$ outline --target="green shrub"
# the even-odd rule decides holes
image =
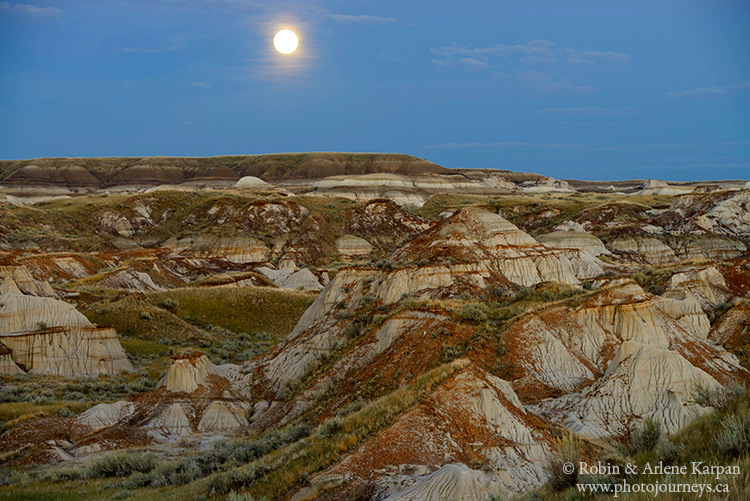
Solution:
[[[463,320],[478,322],[486,321],[488,317],[488,310],[487,306],[481,303],[472,302],[464,305],[457,315]]]
[[[656,445],[662,434],[662,428],[661,423],[649,416],[644,419],[641,428],[634,433],[632,439],[632,445],[636,453],[637,452],[644,452],[652,450]]]
[[[355,321],[350,323],[345,330],[345,334],[347,338],[352,339],[357,337],[363,332],[364,328],[360,322]]]
[[[704,385],[700,380],[696,380],[693,384],[691,394],[691,399],[699,405],[706,407],[711,407],[721,410],[726,409],[736,402],[740,397],[744,396],[746,391],[744,387],[736,383],[732,383],[724,387],[720,387],[716,389],[712,389]]]
[[[340,408],[337,413],[337,417],[344,417],[357,411],[363,408],[366,404],[365,400],[360,398],[353,401]]]
[[[337,416],[327,420],[319,426],[316,432],[316,438],[322,439],[329,438],[342,429],[343,425],[343,421]]]
[[[442,348],[443,349],[442,354],[442,358],[443,362],[450,362],[462,356],[462,350],[458,347],[452,345],[444,344]]]
[[[106,455],[92,462],[85,470],[85,477],[92,479],[110,477],[123,477],[131,474],[135,472],[144,473],[153,469],[157,464],[156,457],[150,453],[137,453],[119,452]]]
[[[369,306],[375,302],[375,298],[369,295],[364,295],[359,299],[358,303],[359,307],[365,307]]]
[[[383,324],[387,317],[387,316],[380,314],[375,314],[372,319],[372,323],[377,326],[381,325]]]
[[[554,445],[557,454],[551,459],[547,467],[550,474],[550,484],[553,489],[557,491],[561,491],[574,486],[578,480],[578,470],[577,466],[581,458],[580,446],[579,442],[572,433],[567,433],[562,437],[555,440]],[[571,473],[566,473],[563,466],[567,463],[571,463],[576,466]]]
[[[714,442],[718,450],[725,455],[732,457],[737,457],[750,451],[750,414],[745,407],[744,412],[736,412],[729,415],[720,421],[720,428],[715,437]]]
[[[167,297],[160,302],[160,305],[164,308],[168,310],[171,310],[179,306],[179,301],[173,298]]]

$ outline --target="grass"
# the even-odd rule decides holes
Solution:
[[[149,293],[146,297],[152,304],[159,305],[169,300],[178,303],[170,309],[172,313],[188,323],[203,327],[217,326],[235,333],[267,333],[279,340],[290,333],[304,312],[314,300],[316,294],[277,289],[248,287],[244,288],[217,288],[187,288]]]
[[[600,458],[603,463],[624,464],[628,462],[642,466],[646,464],[656,465],[661,461],[665,465],[676,466],[687,465],[688,475],[632,475],[626,478],[631,483],[650,483],[711,484],[726,483],[730,485],[730,495],[704,495],[704,499],[750,499],[750,397],[738,388],[721,390],[714,395],[707,394],[705,390],[697,386],[694,395],[704,403],[712,403],[717,406],[711,413],[701,416],[675,435],[658,437],[659,423],[646,422],[642,429],[634,435],[632,445],[616,444],[605,457]],[[541,499],[553,501],[608,498],[604,495],[583,497],[576,487],[556,490],[552,484],[548,484],[523,499]],[[693,475],[691,463],[695,461],[703,461],[706,465],[739,466],[742,474],[723,476],[719,481],[714,476]],[[599,477],[581,476],[577,482],[611,483],[623,480],[610,477]],[[679,493],[660,493],[657,499],[675,500],[694,499]],[[628,495],[627,499],[643,500],[654,499],[653,493],[634,493]],[[595,460],[589,460],[588,464],[594,464]]]
[[[666,196],[627,196],[612,194],[575,193],[525,194],[513,194],[493,196],[489,198],[475,195],[447,194],[432,195],[416,213],[427,219],[436,220],[442,211],[475,206],[484,208],[501,215],[523,230],[534,236],[549,232],[555,226],[567,220],[574,220],[588,210],[612,203],[625,201],[629,204],[641,206],[646,209],[671,205],[672,197]],[[547,217],[540,217],[541,213],[552,210],[556,213]]]
[[[164,354],[170,352],[170,346],[164,344],[147,341],[139,339],[121,339],[120,343],[127,354],[136,357],[152,357]]]
[[[217,340],[208,333],[186,322],[173,313],[148,302],[142,299],[142,295],[124,293],[113,298],[95,303],[81,311],[92,323],[103,325],[112,325],[120,336],[147,341],[154,343],[171,344],[182,342],[196,343],[201,341],[212,342]]]
[[[12,402],[0,403],[0,427],[6,429],[25,420],[46,416],[67,415],[77,414],[86,410],[97,403],[95,402],[70,401],[63,400],[59,401],[39,403],[27,402]]]
[[[76,470],[65,469],[53,470],[36,477],[29,477],[22,483],[0,488],[0,499],[109,499],[123,489],[127,489],[131,499],[191,499],[197,496],[224,496],[233,491],[245,489],[257,499],[272,493],[273,498],[280,498],[301,485],[305,478],[334,464],[364,440],[391,424],[399,415],[412,407],[449,377],[466,365],[461,360],[432,369],[410,383],[372,402],[359,401],[339,415],[324,423],[311,435],[302,427],[291,425],[284,430],[269,432],[266,436],[232,444],[218,443],[211,450],[168,463],[162,463],[156,468],[145,473],[130,474],[130,470],[136,471],[149,459],[138,453],[117,453],[129,456],[127,461],[115,461],[117,454]],[[120,480],[104,482],[97,477],[116,475]],[[164,480],[159,477],[169,474],[173,476]],[[190,471],[190,478],[180,472]],[[154,488],[154,484],[170,486]],[[53,477],[59,482],[49,482]]]

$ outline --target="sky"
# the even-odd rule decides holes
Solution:
[[[403,152],[452,168],[494,168],[538,173],[564,179],[605,180],[647,178],[675,180],[750,179],[750,2],[746,0],[583,0],[405,1],[105,0],[0,0],[0,159],[114,156],[208,156],[308,151]],[[299,34],[300,48],[288,57],[273,50],[273,34],[284,27]]]

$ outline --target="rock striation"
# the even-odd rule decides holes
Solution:
[[[336,249],[343,260],[348,261],[359,258],[369,256],[374,249],[372,245],[364,239],[353,235],[344,235],[335,241]]]
[[[633,282],[625,281],[604,287],[590,299],[575,308],[560,306],[525,316],[511,327],[505,337],[510,356],[518,365],[513,387],[523,396],[537,401],[530,409],[576,432],[592,438],[625,434],[641,419],[649,416],[658,420],[670,434],[683,427],[702,411],[691,399],[692,384],[699,382],[711,389],[747,373],[734,356],[709,340],[709,322],[699,303],[688,290],[680,298],[654,296],[645,292]]]
[[[25,295],[7,272],[0,287],[0,341],[8,352],[3,356],[10,357],[13,364],[5,363],[4,367],[14,373],[17,368],[29,373],[65,376],[109,374],[131,371],[132,367],[119,342],[116,332],[110,327],[95,326],[71,305],[55,298]]]
[[[250,237],[213,237],[209,235],[197,235],[176,240],[168,240],[163,246],[175,253],[192,255],[197,257],[210,258],[223,258],[233,263],[243,264],[267,262],[270,256],[270,250],[261,240]]]
[[[247,414],[251,407],[247,400],[247,394],[236,366],[230,365],[215,366],[204,354],[196,353],[177,357],[154,391],[110,404],[98,404],[75,418],[78,424],[89,427],[95,431],[116,426],[126,433],[143,432],[157,442],[168,441],[184,436],[196,434],[239,433],[249,425]]]
[[[577,231],[556,231],[551,233],[536,237],[536,240],[548,247],[561,249],[568,248],[577,249],[594,257],[602,255],[611,255],[612,253],[608,250],[600,239],[590,233]]]

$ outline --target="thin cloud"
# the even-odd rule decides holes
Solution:
[[[212,84],[211,84],[207,82],[194,81],[190,83],[192,87],[196,87],[201,88],[208,89],[212,87]]]
[[[466,149],[489,148],[535,149],[554,150],[591,151],[616,151],[617,147],[603,147],[580,144],[568,143],[547,143],[525,142],[450,142],[432,146],[433,148],[444,149]]]
[[[680,98],[687,97],[696,97],[718,95],[725,94],[732,91],[750,88],[750,81],[735,85],[720,87],[706,87],[691,89],[683,91],[669,91],[665,94],[670,97],[676,97]]]
[[[353,23],[376,24],[383,24],[396,22],[398,19],[377,16],[363,15],[332,14],[330,17],[335,21],[341,23]]]
[[[489,69],[489,65],[486,61],[482,61],[474,58],[462,58],[457,61],[457,64],[463,67],[469,71],[481,71]]]
[[[171,52],[183,50],[187,48],[187,46],[182,38],[173,38],[169,40],[170,44],[169,46],[158,48],[123,48],[122,51],[128,53],[156,53]]]
[[[623,108],[590,107],[568,107],[566,108],[549,108],[533,111],[533,113],[544,115],[549,114],[612,114],[616,115],[637,113],[636,109],[627,107]]]
[[[605,52],[591,51],[589,50],[580,52],[570,48],[566,48],[561,51],[567,54],[567,62],[573,64],[583,64],[592,65],[600,62],[607,63],[626,63],[631,60],[631,56],[627,54],[610,51]]]
[[[247,14],[257,14],[266,11],[269,6],[250,0],[129,0],[132,4],[149,4],[160,5],[175,8],[185,8],[218,9],[231,12],[235,12]]]
[[[492,78],[496,80],[508,80],[517,81],[534,88],[540,92],[545,93],[551,93],[559,91],[570,91],[585,94],[596,92],[600,89],[594,86],[582,85],[578,85],[574,84],[569,80],[556,74],[534,70],[514,70],[510,73],[498,72],[492,72]]]
[[[610,51],[604,52],[588,50],[578,51],[569,47],[556,47],[555,43],[549,40],[533,39],[524,44],[507,45],[503,44],[481,47],[470,45],[461,45],[454,43],[448,46],[430,48],[432,64],[440,71],[449,71],[456,69],[475,72],[489,70],[494,80],[515,80],[544,93],[563,91],[582,93],[596,92],[600,88],[589,85],[579,85],[559,74],[564,67],[577,64],[624,63],[631,59],[631,55]]]
[[[30,19],[37,20],[56,17],[61,15],[65,12],[59,8],[51,7],[42,7],[37,5],[20,3],[12,4],[6,1],[7,2],[0,2],[0,15],[13,15],[23,17]]]
[[[429,49],[434,56],[432,60],[433,64],[446,67],[455,66],[463,58],[472,58],[486,62],[491,65],[520,63],[528,66],[541,65],[553,65],[565,61],[571,64],[625,63],[631,60],[631,55],[612,51],[602,52],[589,50],[579,51],[569,47],[556,47],[553,41],[535,39],[523,44],[507,45],[501,44],[485,47],[477,47],[470,45],[461,45],[455,44]]]
[[[393,51],[389,52],[381,51],[378,56],[378,59],[393,62],[401,61],[404,57],[397,52],[399,51]]]

